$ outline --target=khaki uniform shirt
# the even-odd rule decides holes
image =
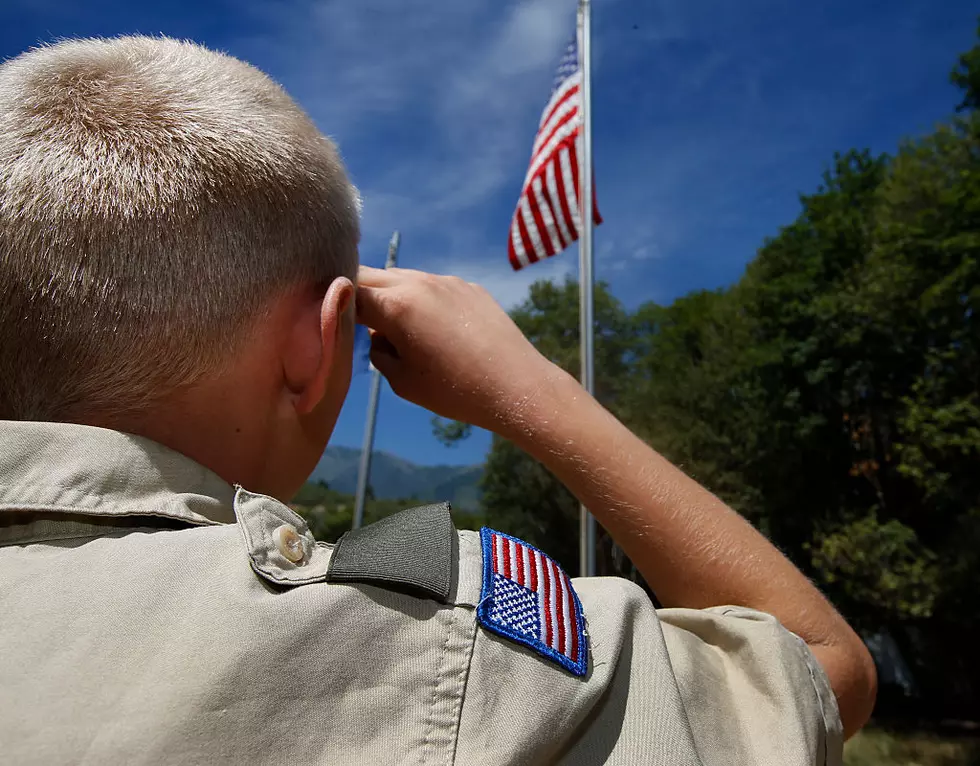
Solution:
[[[434,562],[432,583],[399,583],[395,561],[416,543],[391,536],[427,516],[406,515],[393,526],[369,527],[347,547],[356,553],[331,577],[331,561],[345,548],[315,542],[302,519],[276,500],[235,489],[201,466],[148,440],[102,429],[58,424],[0,423],[0,762],[15,764],[519,764],[820,765],[841,763],[842,737],[837,706],[826,677],[804,643],[769,616],[739,607],[655,610],[641,588],[616,578],[574,579],[588,628],[589,671],[579,678],[544,656],[483,628],[475,618],[483,574],[479,534],[452,530],[451,576],[442,584]],[[417,524],[422,551],[434,535]]]

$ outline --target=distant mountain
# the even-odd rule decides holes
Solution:
[[[373,452],[369,484],[377,498],[404,499],[415,498],[422,502],[434,502],[449,501],[456,509],[476,511],[479,506],[480,494],[478,485],[483,475],[483,466],[420,466],[385,452]],[[361,450],[329,445],[309,481],[323,480],[334,490],[345,493],[355,494]]]

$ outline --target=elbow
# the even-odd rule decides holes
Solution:
[[[849,738],[858,732],[869,720],[873,711],[877,695],[877,674],[875,664],[869,650],[857,634],[841,619],[832,639],[810,644],[811,650],[823,668],[835,696],[845,739]]]
[[[856,693],[857,697],[856,708],[854,718],[849,729],[845,726],[845,738],[850,737],[864,726],[869,720],[873,712],[877,698],[878,686],[877,670],[872,656],[866,645],[855,635],[859,646],[856,651],[858,656],[856,664],[855,674],[858,679],[856,683],[857,688]]]
[[[878,684],[876,667],[870,652],[858,635],[849,629],[847,640],[838,645],[838,652],[841,656],[838,664],[839,670],[836,678],[830,678],[837,698],[845,740],[858,732],[870,720],[876,701]]]

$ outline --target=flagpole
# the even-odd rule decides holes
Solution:
[[[581,106],[582,114],[581,149],[578,153],[581,235],[579,239],[580,271],[580,306],[581,378],[583,386],[589,394],[594,394],[594,326],[593,215],[591,112],[591,0],[578,0],[578,26],[581,81]],[[596,530],[595,520],[585,506],[580,505],[580,568],[582,576],[595,576]]]
[[[363,445],[360,460],[353,518],[352,528],[359,528],[363,523],[366,496],[374,439],[381,384],[381,374],[377,369],[372,367],[372,375]],[[387,269],[395,265],[400,244],[400,233],[396,230],[393,234],[389,245],[385,267]]]

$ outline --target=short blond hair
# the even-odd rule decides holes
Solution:
[[[207,373],[236,350],[271,298],[294,288],[326,286],[338,276],[356,276],[359,200],[334,146],[276,83],[246,63],[188,42],[139,36],[67,41],[33,50],[0,65],[0,419],[71,420],[86,414],[138,410]]]

